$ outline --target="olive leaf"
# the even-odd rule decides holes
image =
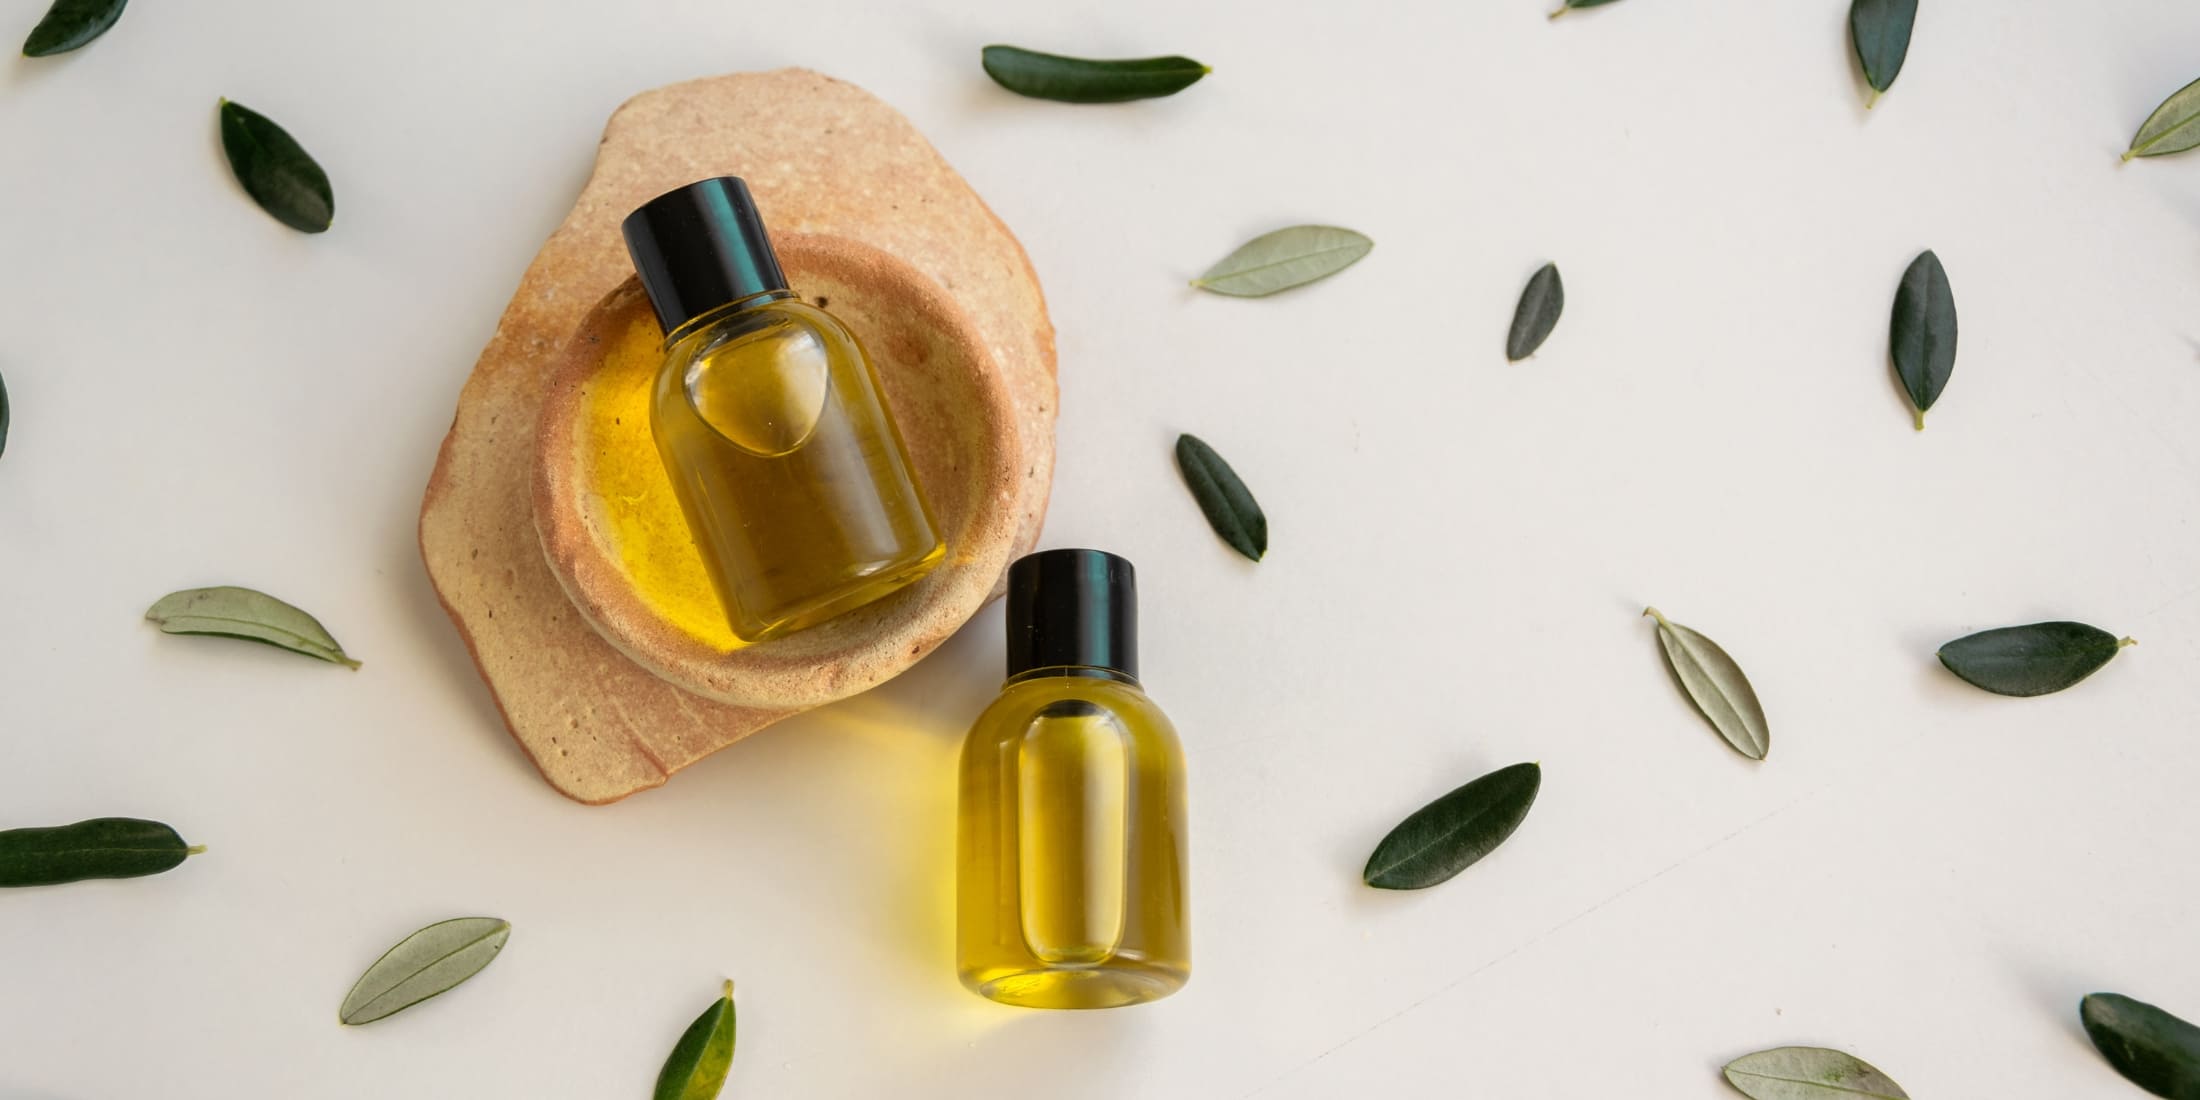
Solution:
[[[2193,1100],[2200,1097],[2200,1028],[2152,1005],[2119,994],[2095,993],[2081,1000],[2081,1020],[2087,1034],[2104,1058],[2129,1081],[2153,1094],[2173,1100]]]
[[[1555,20],[1573,9],[1596,7],[1617,1],[1615,0],[1564,0],[1562,6],[1550,13],[1548,18]]]
[[[1509,361],[1517,362],[1532,355],[1546,340],[1560,318],[1564,305],[1564,288],[1554,263],[1545,263],[1529,280],[1518,303],[1507,338],[1507,356]]]
[[[2086,624],[2058,620],[1989,630],[1947,642],[1937,652],[1942,664],[1961,679],[1994,694],[2023,697],[2044,695],[2070,688],[2099,670],[2125,647],[2137,644]]]
[[[1700,713],[1736,751],[1753,760],[1764,760],[1769,750],[1769,732],[1766,719],[1753,687],[1733,659],[1719,645],[1692,629],[1670,621],[1654,608],[1646,608],[1643,614],[1654,619],[1666,664]]]
[[[1844,1052],[1814,1047],[1782,1047],[1746,1055],[1724,1066],[1723,1074],[1736,1089],[1755,1100],[1830,1100],[1843,1096],[1880,1100],[1909,1100],[1902,1088],[1876,1068]]]
[[[1914,407],[1914,426],[1922,431],[1925,413],[1934,404],[1951,377],[1956,356],[1958,333],[1957,315],[1947,275],[1935,253],[1928,249],[1911,262],[1899,286],[1892,315],[1890,343],[1892,363]]]
[[[2136,157],[2150,157],[2182,152],[2200,145],[2200,79],[2176,91],[2154,110],[2136,133],[2122,159],[2127,162]]]
[[[1519,827],[1534,802],[1540,786],[1540,765],[1531,762],[1508,766],[1468,782],[1409,815],[1376,846],[1363,872],[1363,880],[1371,887],[1399,890],[1428,888],[1448,880],[1498,847]]]
[[[1115,60],[1091,60],[1044,53],[1003,45],[988,45],[982,51],[982,65],[987,74],[1001,87],[1027,97],[1082,104],[1114,103],[1169,96],[1193,84],[1209,73],[1211,68],[1189,58],[1178,56]]]
[[[1917,0],[1851,0],[1850,25],[1853,48],[1872,93],[1867,102],[1867,108],[1875,104],[1879,94],[1889,89],[1901,70],[1911,39],[1917,12]]]
[[[126,818],[96,818],[58,827],[24,828],[0,831],[0,887],[50,885],[90,879],[139,877],[164,872],[182,863],[187,856],[204,852],[203,847],[187,846],[171,826],[156,822]]]
[[[259,113],[223,98],[219,109],[222,144],[233,173],[249,196],[280,223],[305,233],[321,233],[330,227],[333,215],[333,197],[328,177],[317,163],[284,128]]]
[[[26,57],[43,57],[72,51],[86,45],[110,29],[122,16],[127,0],[55,0],[50,9],[27,37],[22,52]]]
[[[502,919],[468,916],[431,924],[399,941],[368,968],[346,996],[338,1012],[341,1024],[358,1025],[378,1020],[440,994],[471,978],[495,959],[509,938],[512,925]]]
[[[731,980],[725,981],[723,995],[693,1021],[679,1039],[660,1072],[652,1100],[712,1100],[720,1094],[728,1074],[735,1047],[736,1017],[733,999],[734,985]]]
[[[1373,247],[1372,239],[1352,230],[1329,226],[1301,225],[1271,231],[1244,244],[1192,281],[1191,286],[1230,296],[1259,297],[1311,283],[1341,271],[1363,258]]]
[[[222,636],[260,642],[357,670],[362,663],[347,656],[337,642],[313,616],[281,600],[247,588],[224,586],[179,591],[159,599],[145,615],[165,633]]]
[[[0,378],[0,455],[5,453],[10,417],[10,407],[4,378]]]
[[[1215,533],[1245,557],[1260,562],[1268,545],[1267,519],[1261,507],[1227,462],[1205,442],[1189,434],[1180,434],[1174,453],[1181,476]]]

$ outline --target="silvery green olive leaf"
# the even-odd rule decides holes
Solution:
[[[712,1100],[720,1094],[729,1072],[735,1046],[736,1018],[733,996],[734,984],[727,980],[721,997],[694,1020],[679,1039],[661,1071],[652,1100]]]
[[[1258,298],[1319,280],[1355,264],[1373,248],[1373,240],[1352,230],[1327,226],[1301,225],[1272,231],[1245,243],[1192,282],[1191,286],[1230,296]]]
[[[1868,1100],[1909,1100],[1905,1091],[1881,1071],[1850,1055],[1830,1049],[1807,1047],[1782,1047],[1746,1055],[1724,1066],[1724,1076],[1736,1089],[1754,1100],[1838,1100],[1841,1096]]]
[[[2133,138],[2122,159],[2128,162],[2132,158],[2159,156],[2186,151],[2200,145],[2200,79],[2180,89],[2166,100],[2147,118]]]
[[[1507,340],[1507,356],[1509,361],[1517,362],[1530,356],[1545,342],[1560,318],[1564,305],[1564,288],[1555,264],[1545,263],[1529,280],[1517,305]]]
[[[1731,657],[1718,645],[1696,631],[1668,620],[1654,608],[1645,608],[1644,615],[1655,619],[1658,637],[1667,666],[1699,712],[1736,751],[1753,760],[1764,760],[1769,750],[1769,732],[1766,719],[1752,685]]]
[[[989,45],[982,50],[982,66],[990,77],[1003,88],[1028,97],[1080,104],[1116,103],[1169,96],[1190,86],[1212,71],[1207,66],[1186,57],[1174,56],[1118,60],[1093,60],[1055,55],[1002,45]]]
[[[219,110],[222,144],[233,173],[248,195],[265,211],[286,226],[312,235],[330,228],[333,216],[333,197],[328,177],[320,166],[284,128],[259,113],[223,98]]]
[[[1878,95],[1889,89],[1902,68],[1911,39],[1917,12],[1917,0],[1852,0],[1849,19],[1853,48],[1872,93],[1866,107],[1875,103]]]
[[[311,615],[283,601],[251,589],[229,586],[183,590],[164,597],[148,610],[146,617],[166,633],[221,636],[260,642],[357,670],[362,663],[348,657],[327,630]]]
[[[1615,2],[1617,0],[1564,0],[1561,6],[1550,13],[1549,18],[1555,20],[1570,11],[1575,9],[1596,7]]]
[[[365,972],[344,999],[338,1014],[344,1025],[359,1025],[378,1020],[438,995],[471,978],[495,959],[510,936],[511,924],[496,918],[472,917],[442,921],[418,930],[391,948]]]
[[[43,57],[76,50],[102,35],[117,22],[123,13],[127,0],[55,0],[48,12],[29,34],[21,51],[28,57]]]
[[[2067,689],[2098,671],[2125,647],[2137,644],[2086,624],[2058,620],[1989,630],[1947,642],[1937,652],[1942,664],[1961,679],[1994,694],[2022,697],[2045,695]]]
[[[1397,890],[1422,889],[1445,882],[1498,847],[1519,827],[1534,802],[1540,786],[1540,765],[1531,762],[1511,765],[1468,782],[1408,816],[1379,843],[1363,870],[1363,882],[1372,887]]]
[[[1268,546],[1268,524],[1263,510],[1229,464],[1204,441],[1185,433],[1176,441],[1175,456],[1182,478],[1215,533],[1245,557],[1260,562]]]
[[[2200,1028],[2161,1009],[2119,994],[2097,993],[2085,997],[2081,1003],[2081,1021],[2091,1041],[2107,1061],[2130,1082],[2155,1095],[2173,1100],[2200,1099]]]
[[[98,818],[58,827],[24,828],[0,831],[0,887],[51,885],[90,879],[139,877],[170,870],[204,848],[186,845],[171,826],[156,822],[125,818]]]
[[[1913,260],[1899,285],[1892,316],[1890,341],[1891,357],[1898,378],[1913,405],[1915,428],[1923,430],[1925,412],[1934,404],[1949,380],[1956,360],[1958,332],[1957,315],[1947,275],[1935,253],[1928,249]]]

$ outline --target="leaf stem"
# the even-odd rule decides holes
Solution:
[[[1914,431],[1923,431],[1925,427],[1925,411],[1922,409],[1913,409]]]
[[[1652,618],[1662,627],[1670,625],[1667,619],[1654,607],[1644,607],[1643,616]]]
[[[2136,646],[2138,644],[2135,638],[2125,637],[2118,642],[2118,647],[2120,648]]]
[[[191,845],[186,848],[186,857],[191,856],[204,854],[207,850],[206,845]]]
[[[1567,3],[1549,13],[1548,19],[1555,21],[1572,9],[1571,3]]]
[[[1869,110],[1873,109],[1881,94],[1880,90],[1876,88],[1872,88],[1865,104],[1865,108]]]
[[[724,982],[723,993],[723,997],[728,1000],[732,999],[735,989],[734,981],[729,978]]]

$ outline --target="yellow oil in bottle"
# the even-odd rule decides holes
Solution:
[[[674,190],[647,203],[627,218],[621,232],[668,340],[650,395],[651,431],[685,522],[735,638],[754,643],[799,630],[880,598],[924,575],[946,554],[868,359],[853,333],[831,315],[793,297],[745,182],[722,176]]]
[[[1034,1008],[1105,1008],[1157,999],[1178,989],[1189,977],[1185,871],[1183,759],[1173,725],[1135,683],[1102,675],[1067,675],[1064,670],[1038,670],[1011,684],[969,734],[961,761],[959,962],[963,983],[990,999]]]
[[[781,291],[709,313],[674,335],[655,385],[651,410],[654,435],[677,496],[736,635],[751,643],[800,629],[882,597],[922,576],[942,559],[945,549],[914,481],[900,438],[883,404],[866,358],[850,331],[829,315]]]
[[[1040,1008],[1106,1008],[1149,1001],[1173,993],[1189,978],[1184,759],[1174,727],[1126,669],[1063,664],[1017,671],[967,736],[961,757],[958,853],[958,958],[961,981],[972,990],[1002,1003]],[[1012,639],[1030,613],[1017,607],[1021,577],[1012,570],[1010,624]],[[1011,670],[1022,663],[1012,648]]]

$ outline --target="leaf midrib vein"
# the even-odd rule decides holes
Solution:
[[[1313,259],[1340,252],[1347,252],[1360,248],[1360,244],[1348,244],[1304,252],[1284,259],[1233,270],[1211,278],[1201,277],[1200,283],[1211,286],[1223,280],[1240,278],[1259,272],[1284,266],[1304,260]]]
[[[1730,1070],[1733,1075],[1797,1085],[1822,1090],[1832,1094],[1865,1097],[1875,1100],[1909,1100],[1905,1095],[1863,1091],[1806,1079],[1777,1076],[1772,1074],[1743,1070]]]
[[[360,1011],[349,1014],[356,1017],[394,994],[407,983],[421,976],[435,967],[507,931],[500,927],[464,943],[418,967],[413,968],[397,981],[359,1006]],[[445,986],[436,993],[447,991],[452,986]]]

